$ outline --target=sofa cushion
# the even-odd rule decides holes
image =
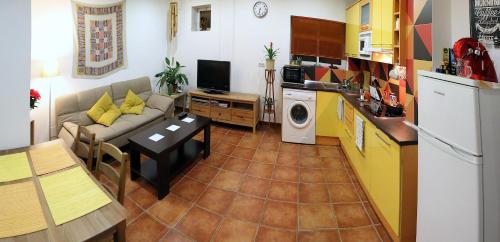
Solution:
[[[120,111],[124,114],[142,114],[143,110],[145,106],[145,102],[139,97],[131,90],[129,90],[125,99],[125,100],[120,107]]]
[[[108,127],[100,124],[93,124],[85,127],[90,131],[96,134],[95,140],[98,142],[101,140],[106,141],[108,141],[119,136],[128,132],[134,129],[137,125],[124,119],[122,115],[121,117],[116,120],[112,125]]]
[[[148,123],[164,115],[164,112],[161,111],[157,109],[153,109],[151,108],[145,107],[142,114],[140,115],[135,115],[127,114],[129,115],[124,115],[120,118],[137,125],[134,127],[138,127]]]
[[[143,100],[147,100],[151,96],[152,92],[151,83],[149,77],[142,77],[140,78],[134,79],[126,81],[113,83],[111,87],[113,99],[115,104],[119,106],[123,103],[127,94],[130,89],[138,96]]]

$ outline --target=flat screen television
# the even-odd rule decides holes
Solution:
[[[230,91],[230,62],[226,61],[204,60],[198,60],[197,67],[197,87],[207,92],[214,93],[224,93]]]

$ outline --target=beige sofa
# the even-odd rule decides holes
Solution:
[[[58,137],[64,140],[68,145],[72,146],[77,132],[78,125],[84,126],[92,132],[96,134],[96,145],[100,139],[110,143],[118,147],[122,147],[128,143],[128,138],[167,118],[173,116],[174,110],[173,100],[167,97],[152,92],[151,83],[149,77],[142,77],[137,79],[114,83],[110,85],[67,95],[56,98],[55,103],[55,113]],[[146,105],[141,115],[129,114],[125,114],[121,116],[109,127],[96,123],[85,114],[107,90],[114,102],[119,108],[122,103],[129,89],[130,89],[145,101]],[[82,136],[82,141],[88,143],[88,139]]]

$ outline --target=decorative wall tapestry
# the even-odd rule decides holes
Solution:
[[[496,48],[500,48],[500,0],[470,0],[470,10],[471,32],[471,36],[479,40],[486,46],[495,46]]]
[[[126,68],[125,33],[125,1],[119,1],[115,3],[103,5],[99,4],[97,5],[73,1],[73,5],[75,28],[75,40],[73,73],[76,78],[101,78],[122,69]]]

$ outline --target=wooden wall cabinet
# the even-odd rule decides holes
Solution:
[[[344,59],[345,37],[346,28],[345,23],[321,19],[311,18],[306,17],[292,16],[291,19],[291,55],[301,55],[321,57],[336,59]]]

